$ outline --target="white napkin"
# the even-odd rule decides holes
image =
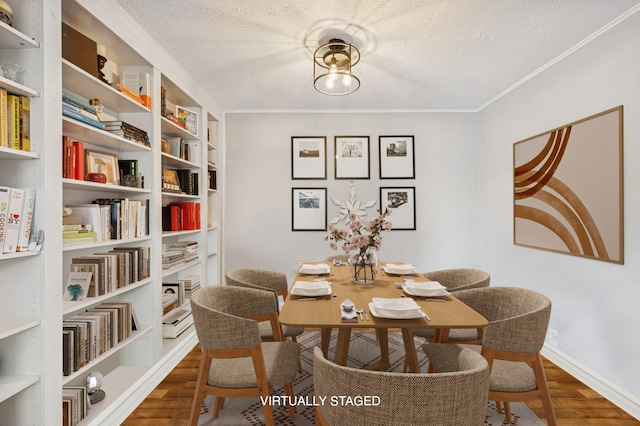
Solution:
[[[373,297],[372,299],[373,305],[375,308],[383,310],[402,311],[410,311],[417,310],[421,309],[419,305],[411,298],[383,298]]]
[[[340,304],[341,316],[341,321],[344,322],[357,322],[357,314],[355,310],[355,306],[351,300],[350,299],[346,299]],[[346,306],[351,306],[351,310],[348,312],[343,308]]]
[[[409,264],[386,264],[385,268],[386,272],[393,274],[399,275],[408,274],[412,274],[416,272],[414,266]]]
[[[302,264],[301,269],[300,267],[300,272],[306,274],[325,274],[330,272],[330,266],[324,263],[319,263],[321,264]]]

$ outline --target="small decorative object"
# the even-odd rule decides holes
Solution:
[[[87,174],[86,179],[88,181],[99,183],[106,183],[107,181],[107,176],[103,173],[91,173]]]
[[[116,155],[110,153],[91,150],[85,150],[86,158],[85,162],[87,171],[88,172],[87,179],[88,181],[90,174],[102,174],[106,177],[106,181],[100,183],[107,183],[115,185],[119,185],[119,172],[118,159]]]
[[[104,45],[97,44],[97,61],[98,75],[99,79],[108,84],[110,82],[105,78],[105,74],[102,72],[107,62],[107,58],[105,57],[106,53],[106,49]]]
[[[161,141],[161,151],[164,153],[170,153],[171,149],[171,145],[170,144],[167,140],[163,139]]]
[[[338,243],[342,243],[342,249],[345,253],[350,255],[349,262],[354,282],[361,284],[369,284],[375,282],[378,266],[378,262],[376,253],[381,247],[382,238],[381,234],[383,230],[390,231],[392,225],[388,218],[391,213],[390,209],[383,213],[378,210],[379,215],[367,221],[365,221],[354,212],[349,213],[349,225],[347,230],[339,229],[332,223],[329,226],[329,235],[325,237],[325,240],[330,242],[330,247],[334,250],[338,250]]]
[[[86,380],[86,384],[87,394],[90,401],[92,405],[101,401],[105,398],[105,392],[100,389],[103,383],[103,375],[97,371],[93,371],[87,376]]]
[[[0,0],[0,21],[5,22],[7,25],[12,26],[13,13],[11,8],[10,5],[3,0]]]
[[[186,107],[176,105],[175,115],[178,120],[186,130],[195,135],[198,135],[199,123],[199,114],[195,111],[185,108]]]
[[[331,219],[330,223],[335,224],[344,220],[346,225],[350,225],[350,215],[353,211],[362,221],[366,218],[367,214],[366,210],[372,208],[376,203],[376,201],[372,201],[362,202],[356,199],[356,191],[353,181],[350,184],[350,200],[343,202],[339,200],[332,198],[331,201],[335,206],[339,207],[339,215]]]
[[[15,82],[18,82],[18,77],[22,70],[22,68],[19,64],[9,61],[1,61],[0,66],[3,71],[4,77]]]

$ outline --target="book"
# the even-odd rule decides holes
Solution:
[[[3,253],[9,253],[16,252],[20,229],[20,224],[25,190],[16,188],[11,188],[9,199],[4,245],[3,246]]]
[[[0,186],[0,254],[4,246],[6,235],[6,228],[8,217],[9,203],[11,188],[7,187]]]
[[[89,204],[85,205],[76,205],[68,206],[72,211],[72,216],[77,216],[81,218],[81,223],[88,225],[91,225],[92,229],[96,234],[95,236],[96,242],[106,241],[106,237],[101,233],[104,228],[102,225],[102,216],[99,205],[95,204]]]
[[[8,94],[6,90],[0,87],[0,147],[9,147],[8,138],[8,102],[7,98]]]
[[[7,147],[20,150],[20,97],[16,95],[8,95],[7,98],[8,107],[7,105],[8,115],[8,141],[9,143]]]
[[[70,111],[63,108],[62,112],[63,116],[69,117],[102,130],[104,130],[104,125],[100,122],[84,116],[76,112]]]
[[[25,189],[23,207],[21,215],[20,227],[18,241],[16,248],[16,252],[23,252],[28,251],[30,238],[32,227],[33,216],[35,204],[36,190],[32,188]]]
[[[62,100],[67,103],[83,109],[96,115],[96,108],[88,102],[78,97],[72,95],[66,92],[62,92]]]
[[[26,96],[20,96],[20,149],[24,151],[30,152],[30,98]]]
[[[68,276],[65,288],[63,300],[68,301],[83,301],[87,296],[93,275],[92,271],[83,272],[71,271]]]
[[[96,121],[100,121],[99,117],[96,113],[89,111],[85,109],[69,103],[63,100],[62,105],[64,110],[66,110],[77,113],[81,115]]]

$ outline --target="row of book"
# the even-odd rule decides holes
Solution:
[[[63,92],[62,97],[62,112],[63,116],[77,120],[102,130],[105,130],[105,125],[101,122],[96,110],[95,106],[73,95]]]
[[[175,171],[177,175],[181,192],[188,195],[199,195],[199,173],[195,173],[190,169],[176,169]]]
[[[71,233],[63,233],[63,246],[93,243],[112,240],[130,239],[149,235],[149,200],[131,200],[127,198],[107,198],[94,200],[92,204],[72,205],[67,207],[71,210],[70,215],[63,217],[63,232],[66,225],[90,225],[91,230],[88,236],[85,232]]]
[[[137,323],[131,301],[119,301],[117,302],[106,302],[63,320],[62,342],[63,346],[63,375],[67,376],[79,370],[104,353],[131,336],[133,329],[133,324]]]
[[[0,88],[0,147],[11,148],[26,151],[30,151],[30,98],[26,96],[9,94],[5,89]]]
[[[35,204],[36,190],[31,188],[25,189],[0,186],[0,253],[7,253],[22,252],[34,250],[34,246],[30,244],[33,225],[33,219]]]
[[[91,255],[79,256],[71,259],[69,275],[62,300],[75,301],[83,300],[87,297],[97,297],[127,286],[142,280],[150,276],[150,247],[117,247],[109,251],[95,253]]]
[[[83,180],[85,179],[85,161],[84,142],[80,141],[75,141],[66,136],[63,136],[62,156],[63,160],[62,167],[62,177],[70,179]]]
[[[87,388],[84,386],[64,386],[62,390],[62,426],[75,426],[87,416],[88,410],[90,405],[87,394]]]
[[[200,212],[200,202],[174,202],[162,207],[162,227],[163,231],[173,231],[194,230],[201,229]]]

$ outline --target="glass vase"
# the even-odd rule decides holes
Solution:
[[[374,249],[369,249],[365,251],[359,251],[351,255],[349,259],[349,263],[351,274],[355,283],[360,284],[370,284],[375,281],[378,268],[378,259]]]

